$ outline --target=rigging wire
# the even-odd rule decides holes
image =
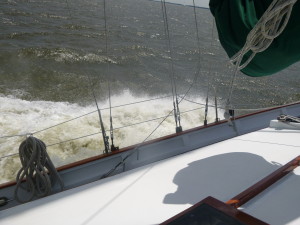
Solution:
[[[255,111],[266,110],[274,108],[279,106],[281,105],[274,105],[267,107],[248,108],[239,108],[239,106],[246,106],[243,104],[239,104],[241,105],[234,105],[236,106],[232,108],[235,110],[242,111]],[[206,106],[206,104],[202,103],[196,102],[192,100],[185,98],[184,100],[189,102],[192,103],[199,105]],[[226,107],[219,107],[218,105],[217,109],[227,110],[226,109]],[[208,105],[208,107],[215,107],[215,105]]]
[[[211,75],[212,67],[212,63],[209,64],[209,69],[207,82],[207,86],[206,101],[205,114],[204,125],[207,125],[208,109],[208,103],[210,87],[210,83],[215,83],[211,81],[214,79],[210,77],[213,75]],[[212,22],[211,35],[211,44],[210,42],[211,47],[209,48],[213,49],[213,40],[215,25],[214,21]],[[216,94],[216,90],[214,86],[213,87],[215,93],[216,117],[216,121],[218,121],[217,104]]]
[[[110,61],[108,55],[108,28],[107,23],[106,4],[106,0],[103,0],[103,4],[104,20],[104,24],[105,42],[105,53],[107,62],[105,63],[107,64],[106,77],[108,77],[107,81],[108,89],[109,110],[110,130],[110,135],[111,143],[110,150],[113,151],[118,150],[118,147],[115,147],[114,144],[113,122],[112,113],[111,94],[111,86],[110,67]]]
[[[180,132],[182,131],[181,122],[179,105],[177,91],[175,76],[174,67],[172,46],[171,44],[171,40],[170,36],[168,18],[167,13],[166,4],[165,0],[161,0],[161,5],[163,18],[164,24],[164,31],[165,33],[167,46],[169,55],[170,69],[170,74],[169,74],[171,81],[172,90],[173,98],[174,116],[176,127],[176,133]]]
[[[101,110],[98,105],[97,99],[96,98],[94,89],[92,84],[91,79],[89,74],[87,74],[88,80],[89,80],[89,84],[91,89],[94,100],[94,101],[96,105],[97,110],[99,119],[101,131],[103,140],[105,149],[105,153],[107,153],[109,152],[109,148],[108,135],[107,137],[104,125],[102,118]]]
[[[197,76],[199,75],[201,67],[200,64],[201,55],[200,54],[200,40],[198,24],[195,0],[193,0],[193,4],[194,18],[196,31],[197,39],[197,44],[199,55],[198,68],[196,72]],[[204,125],[207,125],[208,107],[210,106],[208,104],[209,88],[210,79],[209,78],[211,77],[210,74],[207,83],[207,92],[205,110],[205,114]],[[216,117],[215,122],[219,121],[217,108],[218,110],[217,101],[216,92],[216,88],[213,86],[214,91],[215,95],[214,94],[215,104],[215,109]],[[211,42],[211,49],[213,45],[213,37],[215,25],[213,21],[212,25]],[[211,72],[211,63],[209,69],[209,75]],[[197,78],[193,81],[195,82]]]
[[[5,155],[0,157],[0,161],[1,160],[5,158],[11,157],[19,155],[19,153],[13,153],[11,154]]]
[[[0,136],[0,139],[8,138],[21,137],[27,136],[29,134],[25,133],[27,134],[23,134],[11,135]]]
[[[197,44],[199,59],[198,64],[199,62],[199,68],[200,66],[200,41],[199,32],[197,16],[196,9],[195,0],[193,0],[193,9],[195,25],[197,40]],[[207,91],[206,102],[205,112],[204,121],[204,125],[207,125],[207,121],[208,107],[208,100],[209,84],[209,77],[208,79]],[[211,64],[210,66],[210,71],[211,69]]]
[[[108,153],[109,149],[108,136],[106,134],[104,124],[102,118],[102,116],[100,108],[99,108],[95,93],[95,92],[91,79],[90,75],[87,73],[88,80],[88,84],[92,92],[92,94],[98,113],[100,126],[105,149],[105,153]],[[75,26],[74,21],[73,23],[73,18],[71,17],[71,13],[70,8],[68,2],[68,0],[66,0],[67,6],[73,26]]]

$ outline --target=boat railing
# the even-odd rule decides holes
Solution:
[[[88,116],[97,113],[98,110],[94,110],[89,112],[72,118],[50,126],[34,131],[29,131],[25,133],[13,134],[9,134],[1,136],[0,135],[0,139],[7,139],[7,141],[11,141],[11,139],[16,138],[25,138],[29,136],[38,135],[38,134],[63,125],[71,122]],[[161,115],[156,117],[132,123],[127,124],[122,126],[114,127],[114,130],[119,130],[130,127],[140,125],[142,124],[165,119],[169,117],[173,117],[173,113],[170,113],[166,115]],[[47,147],[50,147],[68,142],[93,136],[101,133],[101,131],[98,132],[90,133],[64,140],[58,142],[52,143],[47,144]],[[151,101],[159,100],[172,97],[173,96],[159,96],[161,97],[152,98],[144,100],[118,105],[112,106],[112,108],[117,108],[144,103],[147,103]],[[205,104],[193,102],[197,105],[197,107],[193,107],[186,110],[181,111],[181,114],[187,114],[193,111],[205,109]],[[13,153],[9,154],[5,154],[0,157],[0,161],[6,158],[14,157],[18,155],[18,153]],[[109,110],[109,108],[102,108],[99,110]],[[212,104],[207,107],[214,107]],[[13,140],[14,143],[20,140]],[[184,100],[189,101],[187,99]],[[110,131],[109,129],[106,131]]]
[[[63,125],[97,113],[98,110],[94,110],[81,115],[80,115],[53,125],[34,131],[33,132],[29,131],[25,133],[17,134],[9,134],[0,136],[0,140],[3,139],[7,139],[7,141],[12,141],[13,143],[12,145],[18,146],[26,137],[33,136],[37,135],[41,133]],[[224,112],[225,108],[222,104],[212,103],[202,102],[199,100],[193,100],[195,98],[184,95],[179,95],[180,102],[185,102],[189,104],[189,107],[186,109],[182,109],[181,114],[183,115],[188,114],[192,112],[199,111],[199,114],[203,113],[206,109],[210,108],[211,111],[215,111]],[[174,117],[174,112],[170,109],[168,114],[163,114],[150,118],[145,118],[141,121],[135,121],[124,125],[116,126],[112,129],[115,131],[124,129],[157,121],[160,123],[155,129],[157,129],[166,118]],[[98,132],[86,133],[82,135],[69,138],[67,138],[64,140],[58,139],[57,142],[54,141],[45,145],[49,148],[77,140],[86,138],[101,134],[101,128]],[[152,102],[158,100],[166,99],[173,97],[170,95],[164,95],[166,96],[161,96],[123,104],[112,106],[111,108],[123,108],[128,106]],[[258,108],[253,108],[249,107],[250,105],[245,104],[243,105],[237,105],[232,109],[241,112],[249,112],[253,111],[266,110],[273,107]],[[0,162],[5,159],[10,158],[17,157],[19,153],[14,149],[15,153],[11,152],[8,155],[7,152],[0,157]],[[204,117],[199,116],[200,120],[194,122],[195,127],[202,125],[205,121],[199,121]],[[142,143],[147,140],[155,138],[150,136],[156,131],[154,129],[147,137],[144,141],[139,141]],[[211,119],[210,122],[215,123],[219,121],[219,119],[215,118],[215,120]],[[99,110],[109,110],[110,108],[102,108]],[[138,144],[136,143],[131,143],[128,145]],[[218,117],[218,113],[215,113],[216,117]],[[173,134],[172,130],[171,132],[167,134]],[[122,146],[121,147],[123,148],[129,145]],[[214,98],[217,96],[209,96]],[[106,131],[110,132],[110,128]],[[102,148],[101,144],[98,148]],[[100,156],[102,153],[100,151]],[[104,150],[103,154],[105,154]]]
[[[8,139],[18,137],[25,137],[37,134],[56,127],[76,120],[87,116],[92,114],[97,113],[97,110],[93,110],[93,111],[86,113],[53,125],[33,132],[29,132],[21,134],[16,134],[6,135],[0,136],[0,139]],[[169,117],[173,117],[172,113],[167,115],[163,115],[153,118],[141,121],[134,123],[127,124],[122,126],[116,127],[112,130],[118,130],[138,125],[145,123],[151,122]],[[181,114],[186,114],[190,112],[198,110],[205,109],[206,103],[197,101],[187,98],[188,97],[183,98],[183,96],[178,96],[182,99],[187,102],[197,105],[199,107],[192,108],[187,110],[181,111]],[[247,104],[240,104],[232,109],[240,112],[244,111],[249,112],[253,111],[266,110],[277,106],[251,108],[251,105]],[[143,103],[173,97],[170,95],[166,95],[168,96],[163,96],[129,103],[113,106],[110,108],[118,108]],[[49,147],[76,140],[96,135],[101,133],[101,131],[87,134],[69,139],[58,142],[48,144],[47,147]],[[217,106],[217,107],[213,104],[208,104],[207,107],[212,108],[216,110],[225,110],[225,107],[221,106]],[[13,153],[1,156],[0,155],[0,160],[18,155],[18,153]],[[102,108],[99,110],[109,110],[108,106],[107,108]],[[109,129],[106,131],[110,131]]]

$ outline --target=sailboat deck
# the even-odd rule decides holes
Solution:
[[[1,224],[21,224],[25,221],[29,224],[87,224],[146,224],[158,224],[177,214],[208,196],[211,196],[225,202],[288,162],[300,154],[299,130],[276,130],[272,128],[267,128],[224,141],[162,161],[145,166],[120,174],[31,202],[1,211],[0,216]],[[299,205],[300,169],[296,168],[291,174],[283,178],[265,191],[240,208],[243,211],[270,224],[300,224]]]

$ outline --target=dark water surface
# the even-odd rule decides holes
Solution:
[[[136,95],[144,94],[155,95],[170,93],[169,62],[160,2],[141,0],[121,0],[107,1],[106,6],[108,35],[107,56],[105,39],[103,1],[91,0],[82,1],[78,0],[55,0],[49,1],[39,0],[9,1],[3,0],[0,4],[1,11],[0,58],[0,93],[5,96],[12,94],[24,99],[33,100],[64,101],[82,103],[92,101],[87,74],[92,78],[97,94],[102,100],[107,98],[107,78],[112,82],[113,93],[121,93],[123,89],[128,89]],[[232,71],[228,70],[227,58],[216,39],[217,35],[215,30],[212,38],[212,18],[208,10],[198,9],[197,14],[200,39],[200,61],[197,43],[193,8],[167,4],[168,18],[175,74],[179,93],[184,93],[195,74],[199,61],[201,68],[197,83],[194,87],[194,93],[205,93],[208,82],[215,85],[220,99],[228,93],[228,85]],[[279,75],[265,78],[249,78],[241,74],[236,81],[234,99],[238,104],[251,103],[275,104],[299,99],[299,67],[295,66]]]

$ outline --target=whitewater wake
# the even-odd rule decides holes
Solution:
[[[66,102],[36,101],[28,101],[12,96],[0,96],[0,111],[1,115],[0,120],[0,137],[11,136],[11,137],[0,138],[0,182],[3,183],[14,179],[20,166],[20,161],[17,154],[19,145],[26,137],[26,135],[32,134],[46,143],[48,152],[55,165],[59,166],[83,159],[89,157],[102,154],[104,149],[98,114],[95,105],[83,106]],[[142,142],[172,110],[173,106],[171,97],[158,98],[149,102],[150,96],[140,97],[133,96],[129,91],[125,91],[122,95],[112,96],[112,112],[114,131],[114,144],[121,148]],[[182,100],[180,104],[182,126],[184,130],[198,126],[203,124],[204,116],[204,111],[203,107]],[[159,127],[148,140],[174,133],[175,127],[174,117],[172,113]],[[99,102],[107,135],[110,135],[109,130],[109,117],[108,102]],[[208,120],[213,122],[215,113],[213,109],[209,111]],[[205,102],[201,97],[193,100],[199,102]],[[136,102],[141,102],[138,104],[131,104]],[[14,155],[9,157],[4,157],[8,155]]]

